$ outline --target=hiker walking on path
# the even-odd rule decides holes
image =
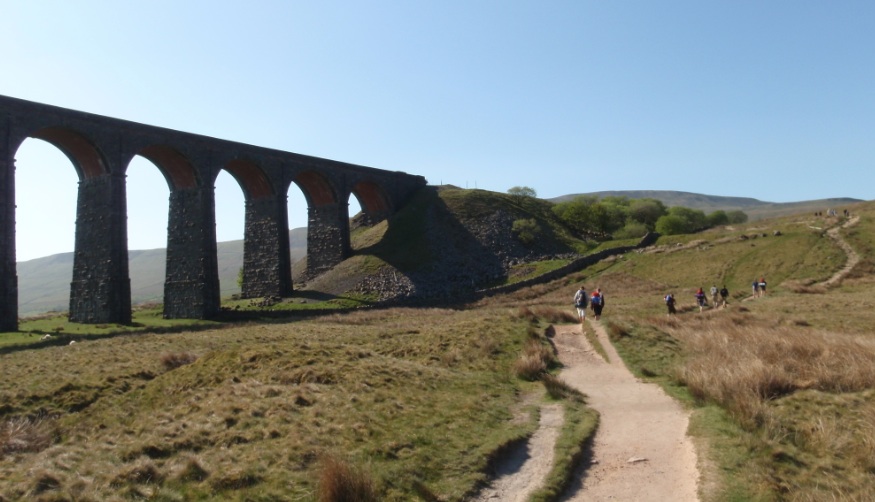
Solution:
[[[759,295],[761,296],[765,296],[766,292],[766,284],[767,286],[766,280],[762,277],[761,277],[758,283],[759,291]]]
[[[595,320],[599,320],[605,303],[604,296],[601,292],[600,288],[596,288],[592,295],[590,299],[590,304],[593,311]]]
[[[721,306],[722,308],[726,308],[728,304],[727,301],[729,294],[728,290],[724,284],[723,286],[719,292],[721,299]]]
[[[672,293],[665,294],[664,300],[668,310],[668,316],[675,315],[676,313],[675,303],[675,299]]]
[[[712,306],[716,308],[719,304],[718,299],[718,289],[716,286],[716,284],[712,284],[712,288],[711,286],[710,291]]]
[[[696,292],[694,296],[695,296],[697,304],[699,307],[699,311],[702,312],[704,307],[706,304],[706,296],[704,292],[703,288],[700,287]]]
[[[759,281],[755,279],[752,284],[752,296],[755,298],[759,296]]]
[[[577,312],[579,320],[582,324],[585,321],[586,317],[587,299],[588,297],[583,285],[581,285],[579,289],[574,296],[574,302]]]

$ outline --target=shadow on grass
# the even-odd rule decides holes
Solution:
[[[300,298],[315,302],[340,301],[350,303],[339,306],[318,306],[314,304],[304,304],[284,303],[274,309],[235,308],[224,306],[214,318],[201,320],[179,319],[180,324],[172,325],[153,325],[135,320],[129,325],[115,325],[111,327],[106,324],[77,324],[78,327],[88,326],[92,331],[62,332],[63,328],[34,328],[22,330],[16,334],[23,340],[0,346],[0,355],[27,350],[37,350],[42,348],[69,345],[73,342],[78,342],[148,334],[173,334],[230,328],[245,323],[285,323],[322,316],[366,310],[376,310],[400,307],[433,307],[458,308],[463,303],[457,299],[450,301],[413,299],[409,301],[374,303],[364,302],[360,299],[313,291],[296,291],[294,298]],[[50,331],[50,338],[43,338],[44,334]],[[27,340],[31,337],[39,337],[35,340]]]

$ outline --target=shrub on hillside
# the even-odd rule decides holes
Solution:
[[[534,219],[518,219],[513,222],[512,227],[512,231],[519,241],[525,245],[529,245],[534,244],[536,240],[540,237],[542,232],[538,222]]]
[[[614,233],[613,236],[616,239],[631,239],[644,237],[649,231],[646,225],[642,223],[634,221],[630,221],[622,228]]]

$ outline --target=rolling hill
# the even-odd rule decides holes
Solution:
[[[23,317],[54,311],[66,311],[69,306],[69,292],[73,261],[73,253],[69,252],[35,259],[18,263],[19,297],[19,315]],[[163,301],[163,291],[166,249],[161,248],[148,250],[129,250],[129,271],[131,279],[132,304]],[[226,296],[239,292],[237,275],[243,261],[243,240],[237,240],[217,243],[217,252],[221,295]],[[291,259],[293,263],[306,255],[306,228],[297,228],[289,231]]]
[[[830,208],[836,208],[863,201],[859,199],[849,198],[830,198],[805,201],[781,203],[763,201],[753,198],[718,196],[676,191],[648,190],[629,190],[625,191],[605,191],[564,195],[549,200],[555,203],[568,201],[580,196],[594,196],[599,198],[612,197],[626,197],[630,199],[636,199],[649,198],[659,200],[668,207],[679,206],[701,210],[707,213],[720,210],[727,211],[740,210],[745,212],[752,221],[762,219],[809,212],[825,211]]]

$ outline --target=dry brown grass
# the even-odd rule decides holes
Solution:
[[[815,284],[813,280],[807,280],[803,281],[797,280],[786,280],[779,286],[797,294],[823,294],[827,293],[827,288],[824,286]]]
[[[526,343],[522,352],[519,358],[514,365],[514,372],[518,377],[528,381],[535,381],[541,378],[546,372],[548,368],[556,364],[556,357],[552,347],[543,343],[539,340],[530,338]]]
[[[320,463],[319,478],[317,498],[318,502],[370,502],[378,500],[377,493],[373,479],[365,473],[363,469],[352,465],[348,462],[333,455],[324,455]]]
[[[139,459],[132,464],[122,466],[115,475],[110,484],[112,486],[116,488],[131,484],[160,484],[164,479],[164,475],[152,460],[144,457]]]
[[[741,423],[753,427],[766,424],[764,403],[800,390],[813,389],[828,392],[855,392],[875,387],[875,341],[849,335],[786,326],[770,328],[738,325],[731,316],[704,329],[686,326],[673,330],[673,335],[684,342],[689,357],[677,371],[677,379],[686,385],[696,398],[720,403],[737,416]]]
[[[170,370],[178,368],[185,365],[193,363],[197,360],[198,356],[190,352],[175,352],[171,353],[165,353],[161,355],[161,362],[165,369]]]
[[[582,394],[577,390],[572,387],[560,378],[549,374],[542,374],[541,381],[548,395],[554,399],[582,399]]]
[[[570,323],[575,323],[579,322],[576,312],[572,312],[569,310],[564,310],[553,307],[540,306],[532,309],[533,314],[537,317],[551,324]]]
[[[38,452],[48,447],[53,443],[56,432],[54,422],[48,419],[38,418],[19,417],[7,420],[0,428],[0,458],[17,453],[32,452]]]

